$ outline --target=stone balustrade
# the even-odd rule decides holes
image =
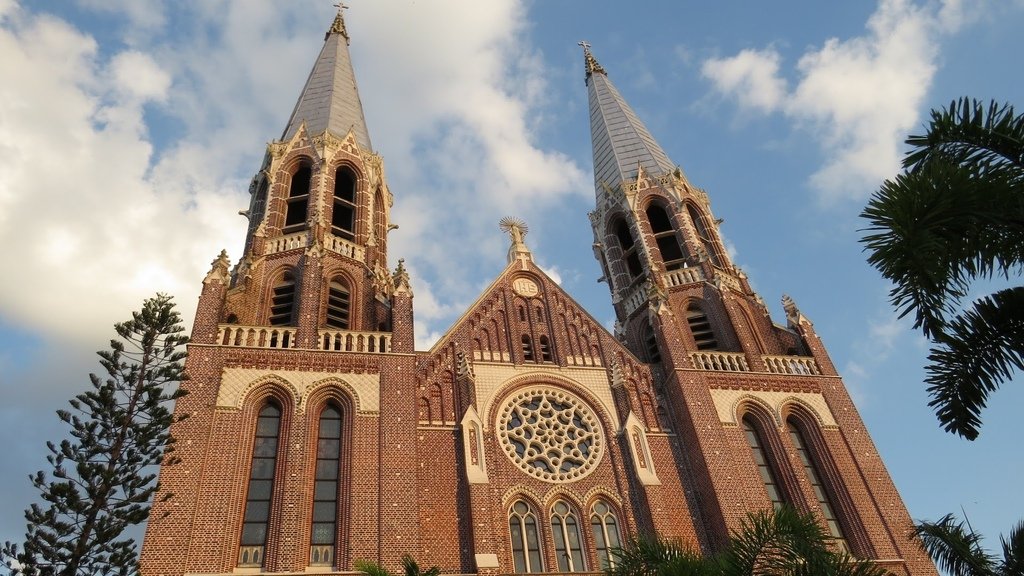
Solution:
[[[365,249],[348,240],[329,233],[325,235],[324,244],[324,248],[340,255],[359,261],[365,261]]]
[[[743,353],[722,352],[714,351],[691,352],[691,358],[695,368],[704,370],[715,371],[749,372],[750,368]]]
[[[779,374],[806,375],[820,375],[821,373],[815,361],[812,357],[795,356],[767,356],[762,356],[768,372]]]
[[[293,249],[304,248],[307,244],[307,230],[294,233],[282,236],[265,240],[265,245],[264,254],[269,255]]]
[[[220,324],[218,342],[225,346],[248,347],[283,349],[297,347],[296,334],[296,328],[292,327],[268,326],[259,327],[253,326],[244,326],[233,324]]]
[[[638,308],[647,302],[647,292],[646,287],[642,284],[638,284],[623,302],[625,309],[625,313],[627,316],[633,313]]]
[[[362,332],[343,330],[319,330],[319,337],[320,349],[330,351],[356,352],[367,353],[385,353],[390,351],[392,333],[384,332]]]
[[[666,277],[667,283],[669,287],[674,287],[699,282],[704,280],[704,275],[700,267],[685,267],[666,272]]]

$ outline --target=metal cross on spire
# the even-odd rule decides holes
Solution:
[[[348,42],[349,36],[346,29],[342,12],[350,7],[340,1],[332,5],[339,9],[330,30],[328,31],[327,36],[333,33],[341,34]]]
[[[585,77],[588,78],[595,72],[607,75],[602,66],[596,61],[590,50],[590,43],[584,40],[581,41],[577,44],[582,47],[584,51],[585,63]]]

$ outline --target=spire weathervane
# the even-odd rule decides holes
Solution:
[[[606,71],[603,68],[595,59],[590,50],[591,44],[584,40],[577,43],[584,49],[585,64],[585,77],[588,78],[595,72],[607,75]]]

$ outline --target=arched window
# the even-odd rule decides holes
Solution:
[[[552,362],[552,356],[550,343],[548,337],[545,335],[541,335],[539,338],[539,342],[542,362]]]
[[[289,193],[287,200],[285,224],[283,231],[286,233],[298,231],[306,228],[306,224],[311,180],[311,168],[307,165],[303,165],[292,175]]]
[[[517,500],[512,505],[509,512],[509,526],[513,560],[514,572],[520,573],[543,572],[543,567],[539,533],[536,516],[528,504],[522,500]]]
[[[337,235],[349,240],[353,240],[355,229],[355,206],[356,177],[349,167],[341,166],[335,172],[332,218],[332,232]]]
[[[849,550],[846,539],[835,513],[826,489],[822,482],[801,431],[791,419],[787,421],[787,426],[793,445],[804,468],[805,473],[810,483],[828,526],[828,530],[838,547],[842,550],[848,552]]]
[[[543,307],[539,306],[536,309],[536,317],[538,321],[543,321],[544,319],[544,311]]]
[[[666,270],[673,270],[683,267],[685,260],[685,256],[681,245],[667,213],[663,208],[652,203],[645,211]]]
[[[688,307],[686,315],[688,324],[698,350],[719,350],[719,345],[707,316],[697,304],[692,304]]]
[[[348,329],[350,326],[350,312],[351,300],[350,291],[346,283],[340,278],[335,278],[329,283],[327,300],[326,323],[328,327],[339,329]]]
[[[619,547],[621,541],[616,517],[611,507],[605,501],[597,501],[593,506],[591,512],[591,527],[596,550],[601,570],[605,570],[614,564],[614,560],[611,554],[611,550]]]
[[[387,248],[386,244],[388,231],[388,224],[386,220],[386,211],[384,203],[384,196],[379,188],[374,197],[374,228],[379,254],[387,254]],[[383,262],[383,255],[381,258]]]
[[[774,471],[767,459],[759,432],[748,415],[742,419],[742,425],[760,475],[774,509],[779,510],[785,502],[779,490]]]
[[[340,463],[342,418],[340,410],[330,403],[322,411],[318,423],[316,464],[314,474],[314,487],[311,524],[311,533],[310,566],[331,566],[335,563],[336,549]]]
[[[281,409],[275,401],[269,399],[259,411],[254,437],[249,478],[243,520],[238,561],[239,567],[260,567],[264,564],[266,542],[268,534],[278,450],[281,416]]]
[[[647,361],[651,363],[657,363],[661,361],[660,351],[658,347],[656,335],[653,330],[650,324],[644,324],[642,332],[644,348],[646,352]]]
[[[716,266],[722,266],[716,250],[710,233],[702,215],[691,205],[687,203],[687,210],[696,232],[699,240],[712,262]]]
[[[295,314],[296,292],[296,285],[294,275],[291,271],[287,271],[282,275],[280,280],[275,284],[272,290],[269,320],[270,325],[275,326],[289,326],[293,324]]]
[[[582,549],[579,524],[575,513],[569,505],[563,500],[557,500],[551,508],[551,520],[552,536],[554,543],[555,553],[559,571],[564,572],[572,572],[585,571]]]
[[[521,339],[522,349],[525,361],[534,361],[535,359],[531,336],[524,334]]]
[[[616,222],[615,229],[615,234],[618,240],[630,277],[635,278],[639,277],[642,273],[642,268],[634,239],[625,220],[620,219]]]

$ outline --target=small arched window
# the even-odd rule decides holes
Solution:
[[[661,362],[661,358],[656,336],[654,331],[650,324],[644,324],[642,333],[644,348],[646,352],[647,361],[651,363],[656,363]]]
[[[337,531],[339,482],[340,470],[342,417],[341,412],[336,406],[329,404],[321,412],[318,424],[316,462],[314,473],[314,488],[311,524],[310,566],[331,566],[335,564]]]
[[[527,320],[526,313],[524,306],[520,305],[519,307],[518,305],[518,312],[519,320],[524,322]]]
[[[699,240],[714,265],[720,267],[721,263],[710,233],[703,217],[694,206],[687,204],[687,210]]]
[[[293,325],[296,299],[296,285],[294,275],[291,271],[287,271],[282,275],[280,280],[275,284],[272,290],[269,320],[270,325],[275,326],[288,326]]]
[[[780,509],[785,503],[776,480],[775,474],[766,456],[760,434],[748,415],[742,419],[742,426],[748,443],[752,451],[752,454],[772,505],[775,510]]]
[[[790,418],[786,423],[791,440],[804,469],[805,474],[810,484],[827,523],[829,532],[838,547],[845,552],[849,551],[846,539],[835,512],[825,486],[822,481],[809,451],[803,435],[800,429]]]
[[[585,571],[581,542],[580,529],[576,514],[570,506],[563,500],[557,500],[551,508],[551,526],[556,558],[560,572],[576,572]]]
[[[601,570],[605,570],[615,564],[610,551],[621,546],[617,519],[611,507],[606,502],[598,500],[593,506],[591,513],[591,525],[594,542]]]
[[[642,273],[642,268],[634,239],[628,225],[623,219],[619,219],[616,223],[615,228],[615,234],[617,238],[631,279],[639,277]]]
[[[259,411],[254,438],[240,543],[238,562],[238,567],[263,567],[269,526],[277,459],[281,417],[282,412],[279,405],[273,400],[268,400]]]
[[[685,256],[675,230],[665,209],[652,203],[645,211],[666,270],[673,270],[683,267],[685,260]]]
[[[285,223],[283,231],[288,233],[306,229],[311,180],[311,168],[307,165],[302,165],[292,176],[287,201]]]
[[[548,337],[545,335],[541,335],[539,338],[539,342],[542,362],[552,362],[552,356],[550,343]]]
[[[521,339],[522,349],[525,362],[526,361],[535,361],[534,350],[532,344],[532,338],[528,335],[524,334]]]
[[[355,206],[356,177],[349,167],[341,166],[335,172],[332,218],[332,232],[337,235],[349,240],[354,240],[355,222]]]
[[[543,572],[543,566],[538,525],[536,516],[530,506],[524,500],[517,500],[512,505],[509,511],[509,525],[513,562],[514,573],[522,573]]]
[[[348,329],[350,325],[351,294],[347,284],[340,278],[334,278],[329,284],[328,291],[326,317],[326,326],[338,329]]]
[[[692,304],[688,307],[686,315],[688,324],[698,350],[719,350],[719,345],[707,316],[697,304]]]

